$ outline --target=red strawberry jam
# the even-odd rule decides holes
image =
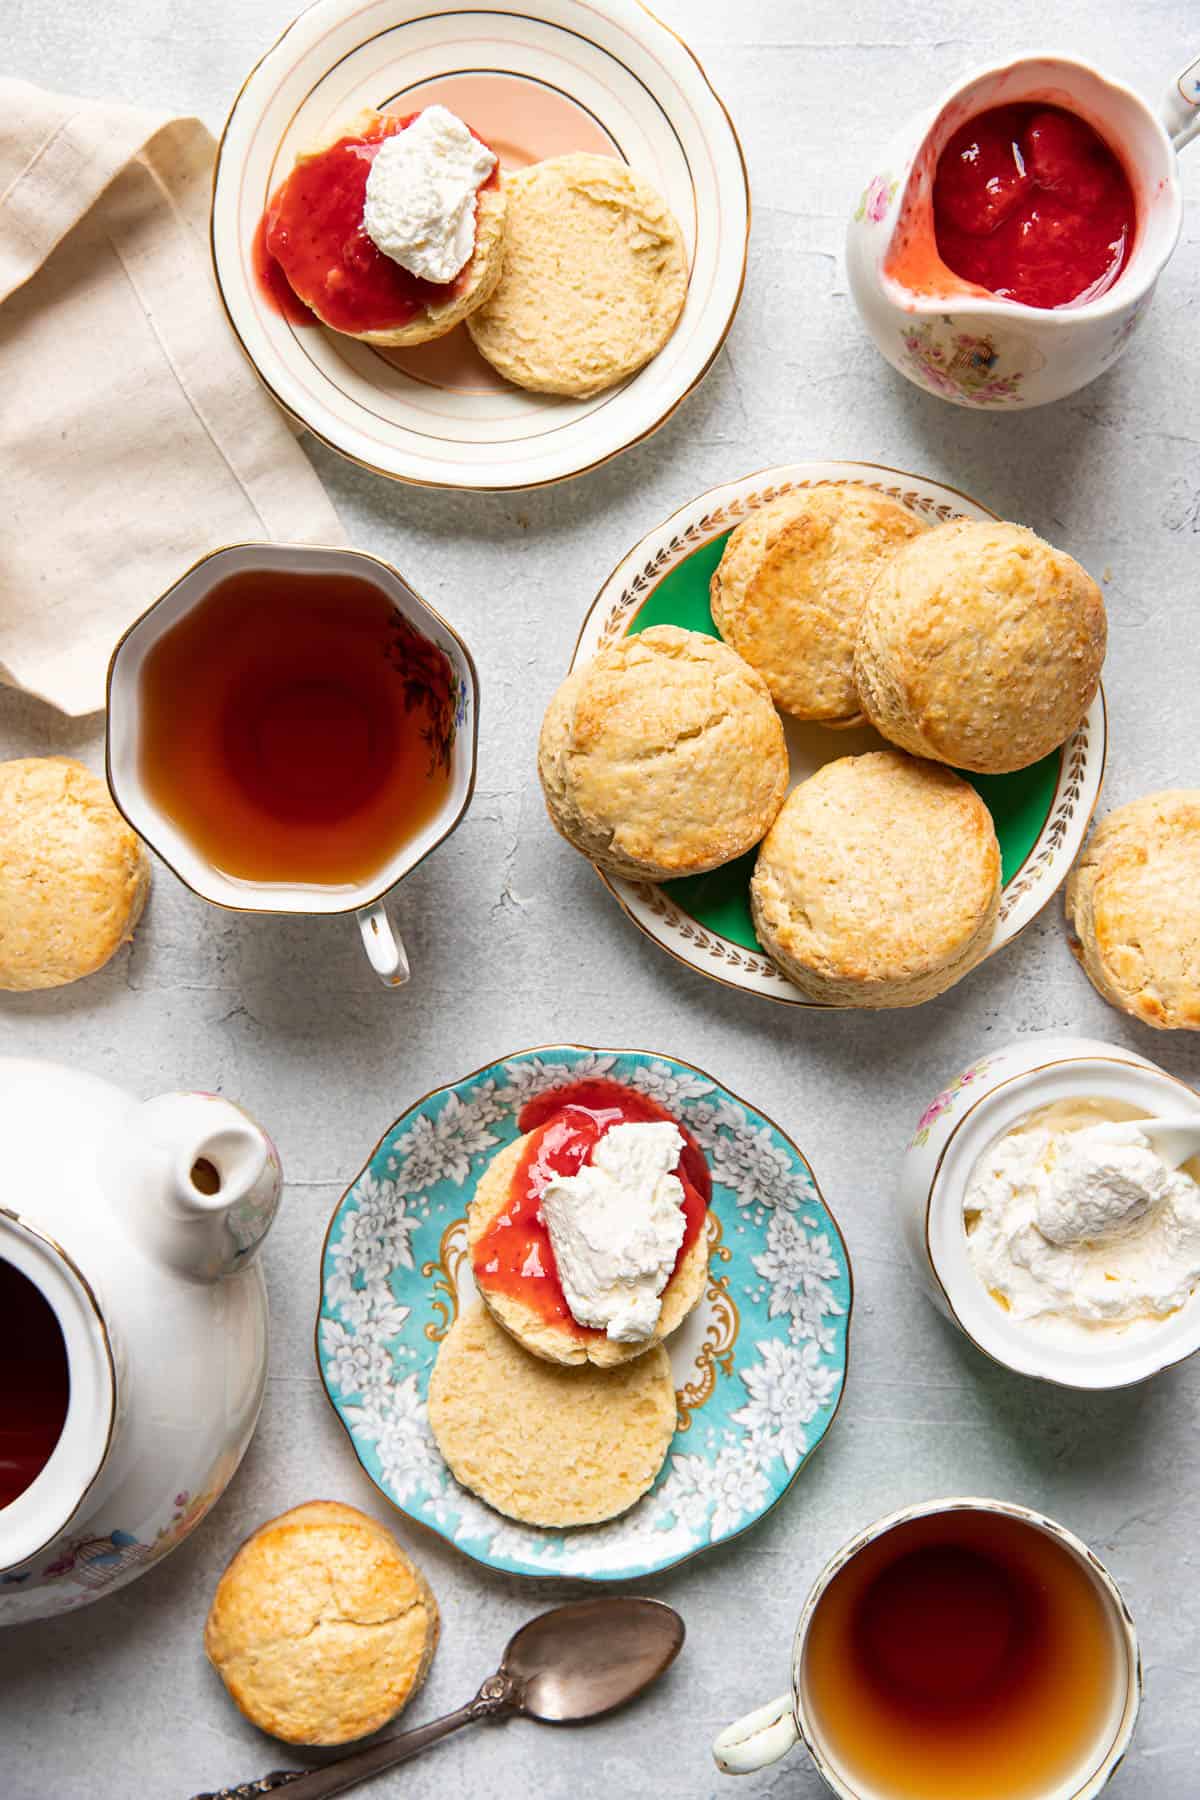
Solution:
[[[405,129],[418,114],[406,116],[379,115],[361,135],[345,137],[315,155],[302,157],[270,200],[257,229],[253,249],[255,272],[262,292],[274,308],[296,323],[322,321],[335,329],[353,334],[403,327],[432,306],[446,304],[468,279],[469,262],[452,283],[436,283],[414,276],[378,249],[363,227],[366,184],[372,162],[383,140]],[[498,163],[480,188],[498,185]]]
[[[933,192],[933,213],[938,255],[955,274],[1006,299],[1050,310],[1095,299],[1114,284],[1128,260],[1136,228],[1136,209],[1129,179],[1117,155],[1088,123],[1062,108],[1027,103],[996,107],[980,114],[956,131],[939,158]]]
[[[548,1322],[582,1337],[600,1337],[604,1333],[578,1324],[569,1311],[559,1281],[549,1234],[541,1213],[541,1196],[552,1177],[572,1175],[591,1160],[593,1149],[603,1135],[618,1124],[664,1121],[677,1125],[685,1144],[674,1172],[683,1187],[684,1234],[675,1265],[677,1269],[701,1231],[711,1196],[711,1178],[704,1155],[690,1131],[654,1100],[613,1080],[584,1080],[540,1095],[528,1101],[517,1118],[520,1131],[531,1135],[512,1178],[510,1204],[482,1236],[473,1254],[473,1269],[480,1286],[521,1300]]]

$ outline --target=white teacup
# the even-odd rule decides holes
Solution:
[[[1112,1641],[1112,1686],[1106,1718],[1092,1741],[1082,1749],[1077,1764],[1037,1800],[1094,1800],[1111,1778],[1131,1742],[1141,1700],[1141,1661],[1134,1624],[1115,1582],[1091,1551],[1063,1527],[1024,1506],[967,1496],[916,1504],[879,1520],[847,1543],[818,1575],[803,1608],[794,1638],[791,1690],[723,1730],[712,1747],[715,1761],[724,1774],[750,1774],[776,1762],[802,1740],[821,1776],[839,1800],[892,1800],[885,1788],[873,1782],[867,1787],[848,1775],[822,1733],[809,1700],[806,1679],[810,1634],[818,1605],[835,1578],[870,1545],[911,1521],[964,1511],[1004,1515],[1052,1539],[1079,1564],[1098,1598]]]
[[[847,233],[846,256],[850,287],[866,328],[886,360],[917,386],[961,406],[1005,411],[1039,405],[1073,393],[1112,366],[1145,316],[1155,285],[1177,243],[1183,218],[1177,154],[1200,130],[1200,60],[1181,72],[1169,91],[1160,117],[1131,89],[1081,59],[1033,51],[972,73],[901,130],[873,165]],[[1128,262],[1110,289],[1092,301],[1051,309],[1037,308],[989,293],[942,268],[935,292],[914,292],[889,272],[890,255],[902,229],[933,241],[932,192],[938,158],[958,126],[988,107],[1026,101],[1063,105],[1081,115],[1118,149],[1129,173],[1138,210],[1138,228]]]
[[[417,594],[391,565],[365,552],[336,548],[250,543],[217,549],[192,567],[136,621],[119,642],[111,660],[108,678],[107,773],[113,800],[134,830],[190,889],[213,904],[238,911],[298,914],[356,913],[370,963],[386,986],[402,986],[411,973],[406,953],[384,905],[384,895],[455,829],[469,805],[475,783],[478,715],[478,679],[470,651],[454,630]],[[303,884],[260,883],[232,878],[217,868],[148,794],[140,774],[140,678],[145,658],[162,635],[227,578],[250,569],[363,577],[385,593],[398,613],[447,657],[453,676],[456,703],[445,795],[436,812],[361,889]]]

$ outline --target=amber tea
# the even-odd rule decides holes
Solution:
[[[140,675],[140,776],[148,796],[213,866],[232,879],[253,883],[362,888],[441,811],[450,779],[456,688],[450,659],[399,614],[382,588],[362,576],[249,569],[225,578],[160,638],[147,655]]]
[[[1118,1675],[1119,1643],[1110,1615],[1096,1583],[1066,1547],[1027,1523],[1004,1515],[963,1510],[906,1522],[870,1544],[836,1575],[816,1605],[805,1647],[804,1701],[811,1734],[845,1783],[870,1800],[1039,1800],[1101,1758],[1116,1729],[1123,1681]]]

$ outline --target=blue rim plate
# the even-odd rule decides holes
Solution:
[[[516,1053],[436,1090],[408,1109],[387,1132],[333,1213],[323,1250],[315,1352],[326,1392],[365,1471],[390,1503],[485,1566],[515,1574],[611,1581],[643,1578],[739,1535],[780,1501],[834,1420],[844,1390],[853,1286],[847,1249],[805,1157],[777,1125],[692,1064],[645,1051],[553,1045]],[[426,1394],[438,1347],[472,1288],[464,1215],[481,1171],[494,1152],[518,1137],[517,1114],[532,1095],[600,1075],[651,1094],[686,1123],[705,1150],[713,1176],[708,1284],[703,1301],[668,1342],[679,1402],[677,1431],[654,1487],[626,1513],[606,1524],[567,1531],[529,1527],[507,1520],[457,1484],[440,1456],[427,1422]]]

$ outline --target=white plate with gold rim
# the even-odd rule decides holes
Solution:
[[[492,0],[434,8],[414,0],[315,0],[256,66],[233,105],[217,154],[211,225],[214,272],[230,323],[265,385],[290,413],[332,447],[376,472],[410,483],[468,489],[516,489],[561,480],[596,466],[656,430],[700,380],[720,349],[736,311],[745,271],[750,205],[745,166],[732,122],[690,50],[636,0],[537,0],[517,11]],[[254,270],[254,237],[265,205],[299,150],[366,106],[412,112],[437,100],[462,114],[512,168],[573,149],[619,156],[665,195],[684,230],[690,265],[689,293],[678,327],[659,355],[628,381],[587,401],[533,394],[507,384],[480,358],[463,329],[418,350],[382,351],[317,326],[290,323],[264,294]]]
[[[718,635],[709,607],[709,581],[730,531],[761,504],[795,489],[831,482],[860,483],[899,500],[932,525],[959,518],[989,519],[997,516],[977,501],[939,482],[876,464],[825,460],[772,467],[708,491],[682,507],[632,548],[605,582],[585,618],[571,663],[572,669],[621,636],[665,622]],[[1077,731],[1061,748],[1030,768],[1002,776],[968,776],[991,809],[1002,853],[1004,893],[988,956],[1004,947],[1042,910],[1063,882],[1082,843],[1098,800],[1106,761],[1106,712],[1102,688]],[[676,959],[725,984],[788,1004],[826,1008],[804,996],[759,947],[749,915],[748,886],[756,852],[710,874],[658,885],[600,876],[633,923]],[[793,787],[833,758],[886,747],[871,727],[840,731],[785,719]]]

